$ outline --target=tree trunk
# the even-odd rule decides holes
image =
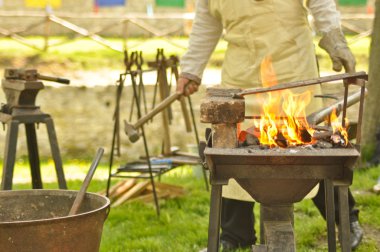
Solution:
[[[363,135],[363,144],[366,148],[373,149],[376,142],[376,135],[380,130],[380,65],[380,0],[376,0],[376,9],[375,18],[373,26],[373,30],[370,53],[369,66],[369,79],[367,87],[369,92],[366,98],[365,104],[363,126],[362,137]]]

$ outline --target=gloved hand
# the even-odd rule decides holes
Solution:
[[[176,91],[181,93],[185,96],[188,96],[198,91],[198,88],[200,84],[183,76],[181,76],[178,78]]]
[[[355,66],[356,64],[355,59],[347,44],[347,42],[340,28],[336,28],[324,34],[322,38],[319,43],[319,46],[326,51],[329,55],[333,63],[333,70],[338,72],[342,70],[342,65],[347,73],[351,73],[355,72]]]

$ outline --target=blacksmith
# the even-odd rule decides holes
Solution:
[[[305,2],[301,0],[198,0],[195,19],[190,37],[188,50],[181,60],[181,73],[177,88],[181,92],[186,85],[185,95],[189,95],[197,91],[201,81],[204,69],[222,34],[228,43],[228,47],[224,58],[222,72],[222,86],[228,88],[251,88],[261,86],[260,66],[264,58],[271,57],[275,74],[279,83],[317,78],[318,71],[312,32],[308,19],[308,11],[315,20],[315,25],[322,38],[319,43],[320,47],[327,51],[333,62],[333,70],[338,71],[355,72],[355,60],[348,46],[341,30],[339,13],[336,8],[334,0],[310,0]],[[230,180],[228,185],[223,188],[221,223],[221,243],[224,251],[232,251],[239,248],[249,247],[256,242],[253,211],[254,202],[250,195],[239,186],[234,180]],[[349,197],[351,232],[351,248],[356,248],[362,239],[363,233],[358,221],[358,212],[351,191]],[[313,201],[324,217],[325,208],[323,184]],[[246,111],[253,112],[259,110],[253,95],[251,99],[246,98]],[[318,110],[322,105],[318,99],[314,99],[307,109],[309,113]],[[317,94],[321,91],[319,86],[307,87],[313,94]]]

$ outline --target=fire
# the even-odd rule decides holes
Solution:
[[[260,130],[259,140],[261,144],[267,145],[272,147],[277,146],[283,147],[288,146],[292,146],[304,144],[313,142],[311,137],[314,131],[308,124],[305,118],[305,107],[309,104],[311,97],[310,92],[305,92],[301,94],[293,94],[290,90],[286,90],[279,93],[281,94],[280,98],[276,95],[269,93],[267,98],[263,104],[261,117],[259,121],[255,120],[255,126],[259,128]],[[274,108],[280,108],[280,110],[272,109]],[[282,143],[286,140],[286,144]]]
[[[270,147],[276,147],[274,146],[285,147],[307,144],[313,144],[315,140],[312,137],[315,130],[307,123],[305,110],[311,99],[311,93],[308,91],[298,94],[294,93],[289,90],[284,90],[282,91],[268,92],[266,98],[258,95],[262,100],[262,112],[259,120],[254,120],[254,124],[255,128],[259,129],[259,134],[256,135],[262,145],[266,145]],[[267,87],[278,84],[272,63],[271,57],[267,57],[262,61],[261,68],[261,74],[263,86]],[[340,124],[336,115],[329,118],[334,131],[342,132],[341,135],[347,144],[348,142],[347,133]]]
[[[329,118],[329,122],[332,128],[334,134],[336,134],[343,138],[344,142],[343,145],[346,146],[348,145],[348,134],[345,127],[344,129],[338,119],[338,117],[336,113],[336,110],[334,110],[331,114]],[[347,126],[349,123],[347,118],[345,118],[345,125]]]

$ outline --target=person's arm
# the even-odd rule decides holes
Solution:
[[[192,30],[190,34],[188,50],[181,59],[180,63],[181,73],[177,85],[177,91],[182,93],[185,95],[189,95],[197,91],[202,79],[203,72],[211,55],[215,48],[220,38],[223,31],[223,27],[220,21],[214,17],[209,13],[208,0],[197,0],[196,15],[193,23]]]
[[[356,64],[355,59],[347,44],[347,42],[341,29],[340,18],[340,12],[336,9],[336,5],[334,0],[309,0],[308,7],[314,19],[317,30],[322,34],[322,38],[319,43],[319,46],[326,51],[329,55],[333,63],[333,70],[338,72],[342,70],[343,66],[346,72],[355,72],[355,66]]]

